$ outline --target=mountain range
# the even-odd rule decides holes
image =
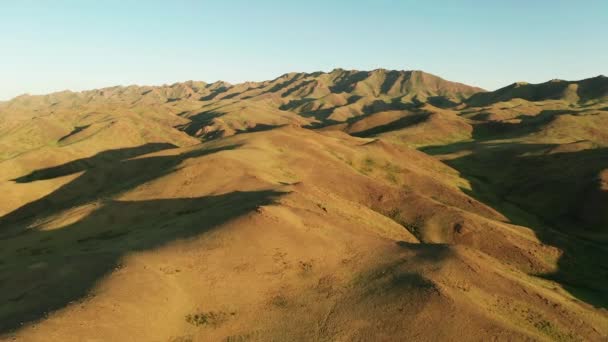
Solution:
[[[0,103],[0,265],[0,319],[0,340],[47,341],[98,340],[219,341],[521,340],[600,341],[608,339],[608,271],[605,261],[608,243],[608,77],[600,76],[578,81],[552,80],[538,85],[519,82],[491,92],[419,71],[334,69],[330,72],[289,73],[268,81],[236,84],[191,81],[160,86],[120,86],[79,92],[65,91],[44,95],[24,95]]]

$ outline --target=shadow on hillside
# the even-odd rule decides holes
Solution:
[[[90,123],[89,125],[77,126],[69,133],[66,135],[58,139],[57,143],[61,143],[67,139],[86,129],[91,126]]]
[[[239,134],[250,133],[268,131],[275,129],[276,129],[287,126],[288,124],[273,125],[267,124],[256,124],[255,126],[244,129],[238,130],[237,129],[235,134]]]
[[[200,130],[206,126],[212,124],[214,118],[218,118],[226,114],[225,113],[217,112],[213,110],[209,110],[195,114],[187,118],[190,122],[186,124],[180,125],[176,127],[180,130],[188,134],[188,135],[196,137]]]
[[[601,308],[608,308],[608,270],[604,261],[608,248],[604,241],[593,241],[594,237],[605,238],[608,233],[608,219],[606,214],[608,202],[604,202],[608,193],[600,187],[597,176],[603,170],[608,168],[608,149],[595,149],[564,153],[546,153],[558,145],[502,143],[486,143],[468,142],[439,146],[428,147],[420,149],[428,154],[437,155],[468,151],[466,155],[444,162],[461,172],[462,176],[470,181],[472,191],[464,191],[498,210],[514,223],[532,228],[543,243],[554,246],[563,251],[558,261],[556,272],[541,275],[557,282],[579,299]]]
[[[407,118],[401,118],[382,126],[385,128],[378,128],[378,132],[372,133],[377,134],[394,129],[401,129],[423,121],[429,114],[426,110],[420,109],[421,104],[416,102],[408,103],[400,102],[399,97],[387,102],[380,100],[375,101],[370,104],[366,105],[362,108],[362,114],[350,118],[344,121],[338,121],[327,118],[337,109],[344,106],[335,106],[335,107],[302,113],[301,115],[315,118],[319,121],[306,126],[304,128],[317,129],[326,128],[335,125],[352,125],[357,122],[365,119],[374,114],[385,111],[407,111],[415,113]],[[355,95],[348,99],[355,98],[355,102],[361,98]],[[371,136],[372,134],[368,132],[364,136]],[[415,117],[421,120],[411,119]],[[355,136],[362,133],[354,133]],[[390,127],[394,124],[394,128]]]
[[[44,180],[73,174],[84,171],[81,175],[48,195],[27,204],[11,212],[0,218],[0,227],[4,227],[9,224],[21,231],[36,219],[49,213],[74,207],[84,204],[96,199],[107,198],[140,185],[169,173],[184,160],[238,147],[234,145],[212,149],[198,149],[177,155],[169,155],[151,156],[144,158],[134,158],[141,155],[168,149],[176,146],[169,144],[154,143],[132,148],[104,151],[92,157],[76,160],[59,166],[38,170],[13,180],[18,183],[26,183],[39,180]],[[0,228],[0,238],[6,235],[10,230],[6,228]]]
[[[332,93],[342,93],[344,92],[348,93],[352,92],[355,88],[358,82],[362,81],[369,77],[370,72],[364,71],[355,71],[341,74],[335,81],[334,85],[329,87],[329,88]]]
[[[0,308],[0,334],[12,331],[23,325],[43,318],[50,312],[85,298],[97,281],[114,270],[120,268],[120,260],[125,254],[151,249],[176,240],[195,236],[227,221],[274,201],[284,193],[272,191],[235,192],[205,197],[132,201],[123,201],[110,199],[115,195],[162,176],[176,169],[182,161],[236,147],[232,146],[215,149],[196,150],[169,156],[146,156],[135,159],[127,159],[151,151],[171,147],[163,144],[151,144],[136,148],[103,152],[93,157],[34,172],[17,180],[21,183],[52,178],[84,170],[82,175],[41,199],[21,207],[0,220],[1,243],[0,256],[0,301],[4,304]],[[84,216],[75,221],[68,218],[64,226],[50,230],[28,229],[27,225],[55,213],[93,201],[97,204]]]
[[[388,94],[389,92],[395,85],[401,75],[402,74],[398,71],[392,70],[386,73],[385,79],[380,88],[380,93],[383,94]]]
[[[350,134],[357,137],[369,137],[377,135],[386,132],[400,130],[423,122],[429,118],[429,114],[424,113],[419,114],[409,115],[390,122],[386,124],[375,126],[369,129],[354,133]]]
[[[226,131],[222,129],[205,131],[205,127],[212,125],[214,119],[226,114],[212,111],[208,112],[203,112],[190,117],[189,118],[191,121],[189,123],[176,127],[191,136],[207,141],[218,139],[223,137]],[[253,126],[242,129],[235,129],[235,134],[249,133],[254,132],[267,131],[276,128],[284,127],[287,124],[279,124],[275,125],[259,123]]]
[[[346,104],[329,107],[323,107],[319,108],[319,104],[318,99],[312,98],[306,98],[290,100],[289,102],[280,106],[279,110],[293,111],[304,117],[313,118],[318,121],[307,127],[313,129],[318,128],[322,128],[337,124],[353,123],[373,114],[384,111],[399,110],[419,111],[423,103],[415,100],[415,99],[410,102],[402,102],[400,97],[395,97],[389,100],[391,101],[377,100],[362,106],[360,115],[352,117],[346,121],[337,121],[329,118],[338,108],[346,108],[364,98],[358,95],[352,95],[348,97]]]
[[[490,121],[479,123],[473,125],[473,138],[477,140],[502,139],[510,139],[517,138],[542,131],[543,127],[555,120],[558,116],[565,115],[572,115],[576,116],[589,115],[598,115],[596,114],[585,114],[586,111],[574,110],[544,110],[536,115],[521,115],[517,117],[521,122]],[[473,117],[474,120],[486,120],[488,113],[481,113]]]
[[[425,261],[440,262],[447,259],[448,257],[453,255],[453,251],[448,244],[442,244],[436,243],[432,244],[420,243],[412,243],[404,241],[397,241],[396,244],[402,248],[416,252],[415,254],[414,260],[407,260],[408,262],[412,261],[417,262]]]
[[[38,170],[32,172],[28,174],[13,180],[18,183],[27,183],[40,180],[47,180],[68,175],[102,166],[107,163],[125,160],[142,155],[169,149],[176,148],[178,146],[167,143],[150,143],[145,145],[129,148],[103,151],[91,157],[75,160],[61,165]]]
[[[457,107],[460,103],[452,101],[452,100],[444,96],[432,96],[427,99],[427,102],[436,107],[446,109]]]
[[[219,87],[211,92],[211,93],[205,96],[199,98],[199,101],[209,101],[214,100],[217,96],[226,92],[231,88],[223,86],[221,87]]]
[[[282,82],[277,83],[271,88],[266,91],[265,91],[261,94],[274,93],[280,91],[290,86],[297,81],[300,80],[303,75],[299,74],[296,74],[289,79]],[[278,80],[278,78],[274,80],[274,81]]]
[[[295,92],[317,82],[316,80],[306,80],[288,89],[284,92],[283,92],[281,96],[283,97],[287,97],[294,93]],[[308,92],[312,92],[312,90]]]
[[[329,116],[333,113],[336,108],[343,107],[339,105],[327,108],[315,109],[318,104],[316,99],[312,98],[304,98],[300,99],[291,100],[286,104],[280,105],[279,110],[290,111],[294,111],[298,112],[302,116],[308,118],[313,118],[324,124],[329,121],[329,122],[334,121],[329,119]]]
[[[440,268],[449,257],[453,255],[453,251],[448,245],[440,244],[430,244],[410,243],[403,241],[396,241],[403,253],[399,258],[388,260],[370,269],[360,273],[354,278],[353,283],[356,287],[363,287],[365,291],[364,296],[373,301],[394,291],[398,294],[398,301],[409,302],[415,298],[422,301],[422,305],[412,308],[417,313],[424,309],[425,305],[428,301],[427,295],[435,295],[440,293],[437,284],[426,276],[424,270],[430,267],[435,269]]]

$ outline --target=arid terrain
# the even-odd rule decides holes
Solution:
[[[285,74],[271,81],[236,84],[189,82],[160,86],[122,86],[79,92],[66,91],[44,95],[25,95],[0,103],[0,304],[0,341],[493,341],[608,341],[608,78],[603,76],[577,81],[552,80],[541,84],[516,83],[491,92],[418,71],[359,71],[336,69],[330,72]]]

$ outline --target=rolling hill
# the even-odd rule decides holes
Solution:
[[[46,341],[53,340],[263,341],[478,340],[600,341],[608,339],[608,271],[604,261],[608,246],[608,142],[606,78],[602,76],[576,82],[552,81],[538,85],[517,84],[492,92],[445,80],[421,71],[363,71],[336,69],[330,72],[290,73],[269,81],[238,84],[189,82],[160,86],[132,86],[21,97],[0,104],[0,189],[5,195],[0,204],[0,302],[0,340]]]

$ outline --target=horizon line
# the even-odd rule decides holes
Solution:
[[[66,92],[73,93],[83,93],[98,90],[123,87],[123,88],[134,87],[169,87],[190,82],[201,82],[206,84],[225,83],[231,86],[235,86],[247,83],[258,83],[272,81],[284,76],[291,74],[310,74],[321,73],[328,74],[338,70],[351,71],[373,72],[382,70],[385,71],[410,72],[421,72],[435,76],[449,82],[458,83],[468,86],[483,89],[479,92],[491,92],[499,90],[515,84],[529,84],[536,85],[556,81],[573,82],[577,82],[595,78],[604,78],[608,77],[601,73],[596,75],[579,79],[571,80],[555,78],[540,82],[514,81],[492,90],[486,89],[480,86],[466,83],[456,80],[447,79],[437,74],[419,69],[393,69],[381,67],[367,70],[351,68],[335,67],[328,71],[321,70],[311,71],[295,71],[285,72],[273,78],[257,80],[248,80],[228,81],[220,79],[213,81],[208,81],[191,79],[179,81],[158,83],[143,83],[115,84],[97,87],[89,87],[78,89],[69,89],[69,88],[54,90],[42,93],[31,93],[27,92],[8,98],[0,98],[0,103],[10,102],[18,98],[30,96],[47,96]]]

